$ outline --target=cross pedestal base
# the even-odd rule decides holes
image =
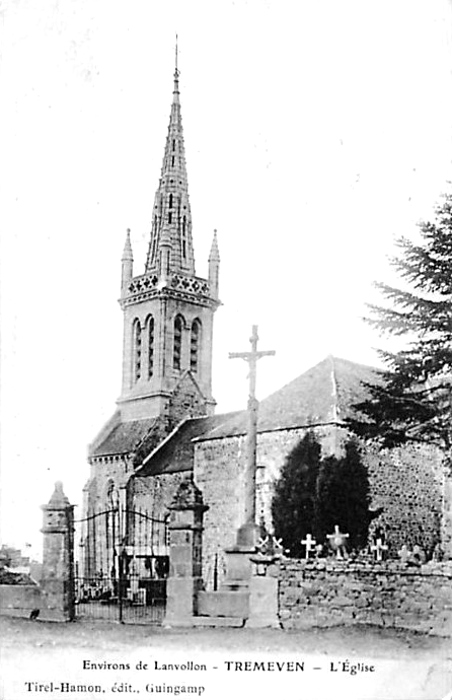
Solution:
[[[240,550],[245,549],[248,551],[257,551],[257,549],[260,539],[264,537],[266,533],[260,525],[252,522],[247,522],[237,530],[236,543],[235,547]]]
[[[225,550],[226,568],[226,578],[219,591],[209,592],[200,592],[198,598],[198,614],[202,616],[240,618],[245,621],[249,616],[250,583],[253,573],[253,565],[251,558],[256,552],[256,547],[260,534],[260,528],[250,523],[243,526],[238,530],[235,545],[229,549]]]

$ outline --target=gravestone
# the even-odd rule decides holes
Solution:
[[[316,541],[309,532],[307,535],[306,534],[306,538],[301,540],[301,545],[302,543],[305,547],[305,559],[309,559],[311,551],[315,551],[316,543]]]
[[[336,558],[338,559],[347,558],[346,544],[349,534],[341,532],[338,525],[335,525],[335,530],[333,534],[327,535],[329,542],[330,546],[336,553]]]

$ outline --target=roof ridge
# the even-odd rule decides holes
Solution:
[[[160,449],[164,447],[165,444],[178,432],[182,425],[186,423],[191,418],[186,417],[181,420],[171,432],[160,442],[158,444],[145,458],[141,463],[140,467],[143,467]]]
[[[331,367],[332,394],[332,413],[333,421],[338,421],[338,399],[337,384],[335,363],[335,359],[333,355],[329,356]]]

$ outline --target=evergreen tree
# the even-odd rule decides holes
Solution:
[[[323,460],[319,474],[317,489],[317,504],[319,531],[322,541],[326,541],[326,536],[334,532],[335,525],[339,525],[341,531],[349,534],[348,545],[351,549],[361,549],[366,546],[370,521],[376,514],[369,511],[370,500],[367,470],[362,461],[360,452],[356,439],[349,439],[345,445],[345,455],[338,457],[334,455]]]
[[[370,306],[371,314],[369,322],[383,334],[405,337],[408,344],[399,352],[380,351],[381,356],[387,368],[376,385],[368,385],[369,399],[357,405],[357,417],[349,421],[349,426],[359,435],[380,438],[384,446],[392,447],[411,439],[435,442],[447,448],[451,448],[451,431],[452,315],[452,195],[445,195],[436,209],[433,222],[420,223],[421,240],[419,244],[402,237],[398,242],[401,254],[391,262],[408,287],[399,289],[383,284],[377,285],[387,302],[388,306]]]
[[[367,470],[362,461],[358,445],[356,439],[349,439],[344,446],[344,456],[321,458],[321,447],[314,434],[308,432],[301,442],[297,444],[287,458],[275,487],[272,505],[272,515],[276,538],[282,538],[284,547],[289,549],[292,556],[297,557],[304,555],[304,547],[301,543],[308,533],[312,533],[318,543],[326,543],[328,534],[332,533],[336,524],[349,535],[348,544],[354,549],[360,549],[366,545],[370,520],[378,514],[369,511],[370,497]]]
[[[308,532],[316,534],[317,524],[317,506],[316,495],[321,456],[321,446],[312,432],[308,432],[289,454],[281,471],[280,479],[276,482],[272,505],[272,516],[276,537],[282,538],[284,547],[289,549],[292,556],[296,557],[302,555],[303,549],[301,542]]]

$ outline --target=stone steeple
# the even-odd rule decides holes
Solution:
[[[219,253],[215,234],[209,258],[207,279],[196,276],[192,232],[192,219],[189,198],[180,102],[179,75],[176,49],[176,61],[171,109],[161,172],[152,212],[151,234],[144,274],[134,277],[132,249],[128,230],[122,261],[121,306],[124,312],[123,375],[121,396],[118,401],[122,421],[145,419],[176,412],[174,391],[189,393],[183,401],[187,415],[193,415],[194,404],[202,406],[197,412],[211,413],[215,402],[211,394],[213,315],[218,305]]]
[[[145,273],[155,272],[166,277],[171,272],[180,272],[195,275],[195,266],[192,233],[192,221],[189,198],[180,100],[179,81],[179,72],[177,64],[177,49],[172,104],[159,184],[154,199],[151,234],[146,264]]]

